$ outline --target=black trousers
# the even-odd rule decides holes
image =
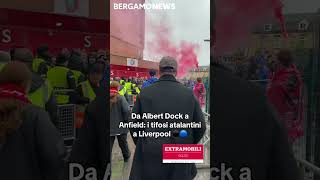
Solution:
[[[124,159],[126,159],[130,157],[130,152],[127,141],[127,134],[123,134],[115,136],[110,136],[110,141],[111,139],[110,146],[110,151],[112,154],[112,149],[114,144],[115,138],[116,137],[117,137],[118,143],[121,149],[122,153]]]

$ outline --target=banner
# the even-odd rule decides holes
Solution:
[[[136,59],[131,58],[127,58],[127,66],[138,67],[138,60]]]

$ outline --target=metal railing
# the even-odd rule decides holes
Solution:
[[[200,142],[200,144],[208,145],[207,144],[209,143],[210,139],[210,114],[209,114],[205,112],[203,112],[203,114],[205,117],[206,132],[205,133],[203,137]]]
[[[76,105],[74,104],[70,104],[68,101],[67,104],[62,103],[57,105],[57,122],[56,127],[64,140],[68,145],[65,144],[67,148],[70,148],[70,145],[68,141],[72,141],[71,142],[75,139],[76,135],[76,130],[75,126],[76,118]],[[58,95],[68,95],[76,90],[72,89],[54,89],[53,91],[53,95],[56,99]]]
[[[197,168],[200,169],[210,169],[210,114],[206,112],[203,112],[203,114],[205,117],[205,119],[206,131],[202,139],[200,140],[199,144],[203,144],[204,146],[204,163],[202,164],[197,164]]]
[[[60,134],[64,139],[65,140],[73,140],[75,137],[75,105],[73,104],[68,104],[64,105],[58,105],[57,109],[58,119],[57,124],[56,126],[60,133]]]
[[[297,160],[300,170],[302,177],[304,177],[306,180],[313,179],[314,174],[315,175],[320,176],[320,168],[309,162],[303,159],[297,158]],[[307,171],[311,172],[312,173],[307,173]]]

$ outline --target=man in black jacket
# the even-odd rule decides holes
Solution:
[[[186,129],[188,136],[184,138],[174,136],[168,137],[160,137],[156,138],[152,137],[143,137],[135,136],[135,134],[139,134],[139,131],[156,132],[170,131],[174,134],[182,129],[174,128],[157,128],[131,129],[136,148],[130,176],[130,180],[177,180],[175,179],[191,180],[196,176],[197,172],[195,164],[162,164],[162,144],[197,144],[203,136],[206,128],[203,115],[199,104],[191,90],[187,88],[177,81],[175,77],[177,73],[177,61],[171,57],[165,57],[161,59],[159,66],[160,70],[160,80],[142,90],[137,99],[133,109],[133,113],[143,116],[144,113],[159,114],[164,113],[189,115],[189,119],[169,119],[161,118],[156,120],[146,119],[142,120],[146,122],[158,122],[162,123],[167,122],[171,123],[176,122],[190,123],[191,122],[201,122],[201,128],[193,128]],[[137,119],[132,119],[133,122],[142,121]]]
[[[212,114],[211,122],[213,129],[211,135],[211,174],[214,179],[232,179],[273,180],[303,180],[299,173],[292,151],[288,143],[285,131],[268,104],[266,99],[262,90],[250,83],[237,77],[233,77],[231,73],[215,64],[211,69],[211,75],[213,82],[211,90]]]

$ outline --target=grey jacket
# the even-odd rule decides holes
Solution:
[[[124,128],[119,128],[120,121],[121,122],[128,122],[128,120],[130,113],[129,109],[129,105],[125,98],[125,97],[119,95],[117,99],[117,102],[111,106],[110,111],[110,136],[113,136],[122,134],[126,134],[128,131],[128,129]]]

